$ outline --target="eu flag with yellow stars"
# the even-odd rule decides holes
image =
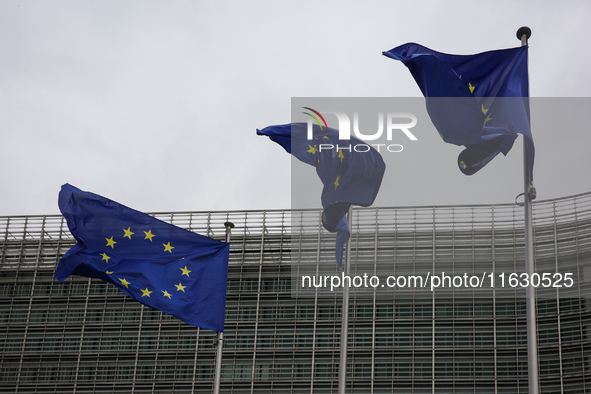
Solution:
[[[55,272],[56,280],[63,281],[72,274],[99,279],[113,284],[130,297],[148,306],[174,316],[191,325],[220,332],[224,332],[224,323],[229,255],[229,244],[205,237],[162,221],[95,194],[82,191],[66,183],[59,192],[59,207],[73,236],[77,242],[60,260]]]
[[[266,135],[273,141],[279,144],[288,152],[301,161],[316,167],[317,174],[323,184],[321,202],[324,209],[322,216],[323,226],[330,232],[336,232],[336,257],[338,265],[342,266],[343,247],[350,237],[350,232],[346,215],[351,205],[370,206],[374,201],[378,193],[385,170],[385,164],[379,152],[359,139],[353,137],[349,140],[340,140],[338,131],[331,128],[323,127],[316,124],[300,123],[270,126],[257,131],[257,135]],[[312,139],[308,140],[308,126],[312,127]],[[355,150],[357,145],[362,146]]]
[[[527,160],[530,172],[530,179],[533,179],[534,147],[530,126],[528,74],[528,46],[485,52],[473,55],[451,55],[438,52],[414,43],[408,43],[382,53],[388,57],[401,61],[407,66],[426,99],[427,110],[434,125],[445,142],[467,147],[458,157],[458,166],[464,174],[471,175],[478,171],[500,153],[507,154],[512,147],[518,133],[523,134],[527,145]]]

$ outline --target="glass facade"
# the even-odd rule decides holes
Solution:
[[[61,284],[52,277],[58,260],[74,243],[63,218],[56,216],[0,217],[0,393],[100,393],[115,392],[208,393],[212,392],[215,354],[214,332],[190,326],[170,316],[144,306],[120,293],[114,286],[94,279],[73,276]],[[334,236],[320,227],[320,210],[302,211],[258,211],[165,213],[154,216],[171,223],[220,240],[224,238],[224,221],[232,221],[236,226],[232,231],[221,389],[223,393],[337,393],[341,313],[341,296],[314,293],[295,298],[293,260],[334,265]],[[422,297],[352,293],[349,309],[348,393],[456,393],[527,393],[527,364],[525,299],[521,297],[480,297],[477,291],[471,297],[451,292],[447,297]],[[480,263],[517,270],[523,260],[523,208],[514,205],[354,209],[352,224],[352,262],[357,264],[388,260],[395,266],[434,267],[443,260],[460,266]],[[566,291],[556,288],[545,289],[537,299],[540,387],[544,393],[591,392],[591,308],[589,282],[591,275],[591,193],[534,203],[534,247],[537,271],[576,272],[576,285]],[[293,235],[298,233],[297,248]]]

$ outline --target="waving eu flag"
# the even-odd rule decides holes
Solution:
[[[212,239],[169,224],[105,198],[64,184],[59,194],[59,207],[77,243],[60,259],[55,274],[56,280],[63,281],[71,274],[100,279],[116,285],[123,293],[148,306],[174,316],[191,325],[222,332],[224,327],[229,250],[229,244]]]
[[[465,175],[471,175],[478,171],[500,153],[507,154],[512,147],[518,133],[523,134],[526,138],[530,175],[533,175],[534,147],[530,128],[527,53],[527,46],[509,49],[491,51],[473,55],[451,55],[438,52],[414,43],[408,43],[382,53],[388,57],[402,61],[408,68],[415,79],[426,99],[427,109],[431,119],[444,141],[457,145],[463,145],[467,148],[458,157],[459,168]]]
[[[270,126],[257,131],[257,135],[265,135],[282,146],[287,151],[303,162],[316,167],[317,173],[323,184],[321,200],[324,209],[322,217],[323,226],[330,232],[336,232],[336,256],[339,267],[342,263],[343,246],[351,236],[346,215],[351,205],[369,206],[373,203],[379,190],[385,169],[385,164],[378,151],[353,136],[350,140],[339,140],[339,131],[314,124],[302,123],[295,123],[282,125]],[[312,127],[313,139],[308,140],[308,127]],[[363,145],[358,151],[354,150],[356,145]],[[339,145],[346,148],[340,150]]]

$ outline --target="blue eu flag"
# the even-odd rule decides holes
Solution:
[[[324,209],[322,217],[323,226],[330,232],[336,232],[336,256],[339,267],[342,263],[343,246],[351,236],[346,215],[351,205],[370,206],[374,201],[379,190],[385,169],[385,164],[378,151],[353,136],[350,140],[339,140],[339,132],[333,129],[305,123],[294,123],[282,125],[270,126],[257,131],[257,135],[265,135],[282,146],[287,151],[303,162],[315,166],[318,175],[323,184],[321,200]],[[308,127],[312,127],[312,139],[308,140]]]
[[[60,259],[55,274],[56,280],[63,281],[71,274],[100,279],[116,285],[123,293],[148,306],[174,316],[189,324],[220,332],[224,332],[224,322],[229,254],[229,244],[208,238],[164,222],[95,194],[82,191],[66,183],[59,192],[59,207],[77,243]]]
[[[471,175],[478,171],[500,153],[507,154],[512,147],[519,132],[526,137],[527,153],[530,175],[533,179],[534,146],[530,128],[527,54],[528,50],[527,46],[486,52],[474,55],[451,55],[438,52],[414,43],[408,43],[382,53],[388,57],[401,61],[407,66],[425,97],[427,109],[433,123],[445,142],[467,147],[458,157],[458,166],[464,174]]]

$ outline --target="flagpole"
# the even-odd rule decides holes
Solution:
[[[213,394],[219,394],[220,392],[221,368],[222,362],[223,336],[223,332],[218,332],[216,340],[217,344],[216,362],[215,369],[214,383],[214,387]],[[231,233],[231,229],[235,227],[234,224],[228,221],[224,223],[226,230],[225,242],[230,242]]]
[[[538,369],[537,329],[536,318],[536,301],[535,288],[531,284],[526,289],[526,308],[527,330],[528,368],[528,380],[529,394],[539,394]],[[524,216],[525,238],[525,271],[530,279],[534,272],[532,214],[532,202],[536,197],[536,190],[533,186],[533,182],[531,178],[531,170],[529,167],[527,143],[524,136],[523,141],[524,183]],[[527,45],[531,32],[530,28],[525,26],[518,29],[517,36],[523,46]]]
[[[342,317],[340,344],[339,382],[338,390],[338,394],[345,394],[346,390],[347,357],[348,333],[348,322],[349,300],[349,286],[345,286],[345,282],[343,279],[343,297],[341,313]],[[351,237],[350,235],[346,248],[346,258],[345,263],[342,269],[346,276],[350,276]],[[352,218],[352,205],[348,212],[347,217],[350,228],[351,228]]]

